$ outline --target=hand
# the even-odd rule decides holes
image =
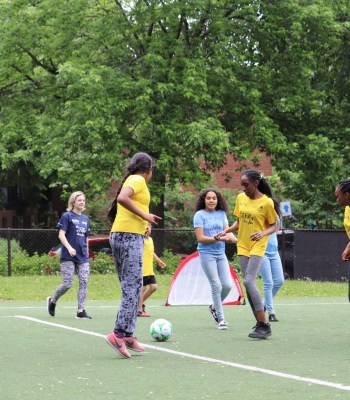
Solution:
[[[220,240],[221,237],[226,235],[227,233],[224,231],[222,231],[218,233],[214,236],[215,241],[216,240]]]
[[[350,255],[348,251],[345,250],[342,254],[342,260],[345,262],[349,260],[350,259]]]
[[[162,261],[160,261],[159,264],[158,264],[161,269],[164,269],[166,267],[166,263]]]
[[[348,244],[345,248],[342,254],[342,260],[344,261],[348,261],[350,258],[350,243],[348,243]]]
[[[252,233],[250,237],[251,239],[251,240],[255,241],[259,241],[261,239],[265,236],[264,232],[256,232]]]
[[[225,241],[225,243],[237,243],[237,239],[235,235],[231,232],[227,233],[226,235],[222,236],[221,235],[221,240]]]
[[[145,218],[144,219],[149,222],[155,225],[158,225],[157,221],[162,220],[162,218],[156,215],[152,214],[146,214]]]
[[[72,255],[72,257],[76,256],[76,250],[74,248],[70,248],[69,250],[68,248],[68,251],[71,257]]]

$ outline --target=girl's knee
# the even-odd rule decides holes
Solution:
[[[151,293],[154,293],[158,288],[157,284],[152,284],[151,283],[150,288]]]
[[[279,288],[278,289],[282,287],[284,283],[284,279],[276,282],[275,283],[275,288]]]
[[[220,282],[212,282],[211,286],[212,290],[212,293],[221,293],[222,289],[222,286]]]
[[[62,288],[64,291],[67,291],[71,289],[73,285],[73,283],[63,283]]]
[[[233,285],[234,284],[225,284],[223,285],[222,286],[222,291],[228,292],[232,289]]]
[[[254,286],[254,281],[248,278],[244,278],[243,283],[246,288],[248,288],[252,286],[253,284]]]
[[[263,286],[264,290],[272,290],[274,286],[274,285],[273,281],[263,281]]]

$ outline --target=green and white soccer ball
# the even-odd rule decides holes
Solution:
[[[166,341],[169,339],[172,334],[172,324],[168,321],[164,319],[157,319],[151,324],[150,329],[150,333],[153,339],[160,342]]]

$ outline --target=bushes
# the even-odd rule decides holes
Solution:
[[[51,274],[59,272],[59,260],[46,254],[42,255],[35,253],[30,257],[27,252],[20,247],[19,242],[11,238],[11,267],[12,275],[40,275]],[[0,276],[8,276],[8,263],[7,248],[8,244],[6,239],[0,238]]]
[[[106,274],[115,273],[116,270],[115,267],[113,259],[111,256],[104,253],[98,253],[95,257],[95,258],[90,260],[90,271],[91,273],[102,274]]]
[[[36,254],[30,256],[24,251],[19,250],[12,254],[11,265],[12,275],[18,276],[23,275],[45,275],[60,274],[60,261],[58,256],[54,257],[45,254],[41,255]],[[103,253],[98,253],[94,259],[90,259],[90,270],[92,274],[109,274],[117,272],[116,271],[112,256]],[[166,249],[161,258],[168,265],[165,269],[158,272],[160,274],[173,274],[181,261],[181,257],[172,253],[172,252]],[[0,276],[8,276],[8,270],[7,253],[1,251],[0,256]]]
[[[12,257],[11,264],[12,275],[47,275],[56,274],[60,271],[59,266],[59,257],[52,257],[48,255],[39,255],[35,253],[33,256],[29,256],[24,252],[20,254],[16,254]],[[0,275],[4,276],[8,276],[7,256],[0,256]]]
[[[165,250],[161,258],[166,264],[166,268],[164,269],[159,269],[158,272],[160,274],[174,274],[176,269],[179,265],[181,261],[181,256],[173,254],[170,250]]]

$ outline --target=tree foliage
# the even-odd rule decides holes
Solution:
[[[178,182],[200,188],[205,184],[208,174],[223,165],[229,153],[240,159],[248,159],[256,148],[268,153],[282,183],[281,194],[305,204],[312,217],[334,211],[333,192],[335,183],[344,176],[348,162],[349,112],[349,2],[324,0],[313,1],[283,0],[258,1],[198,0],[177,1],[61,0],[59,7],[54,0],[0,0],[0,170],[3,177],[30,175],[39,192],[44,187],[80,188],[90,196],[99,195],[107,190],[112,178],[121,179],[125,158],[137,151],[146,151],[157,159],[158,181],[153,183],[154,198],[159,200],[164,193],[164,180],[173,189]]]

